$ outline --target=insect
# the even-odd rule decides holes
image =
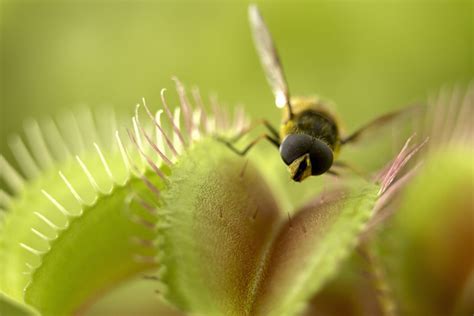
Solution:
[[[325,173],[338,174],[330,168],[334,166],[349,167],[342,162],[336,161],[341,147],[349,143],[356,141],[363,132],[373,127],[381,125],[399,115],[400,111],[387,114],[377,118],[356,131],[350,135],[343,137],[340,132],[340,127],[334,115],[330,113],[323,103],[315,98],[301,97],[290,97],[289,89],[277,51],[269,31],[256,5],[249,5],[249,20],[253,35],[254,42],[267,80],[274,94],[276,107],[283,109],[283,116],[279,132],[267,120],[261,120],[258,124],[263,124],[269,132],[261,135],[251,142],[243,150],[238,150],[233,144],[252,128],[250,128],[230,141],[224,141],[230,149],[240,155],[246,155],[249,150],[261,140],[267,140],[278,148],[283,161],[287,166],[291,177],[295,182],[300,182],[311,176],[321,175]]]

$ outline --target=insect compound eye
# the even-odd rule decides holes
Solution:
[[[305,154],[309,153],[313,143],[313,137],[305,134],[291,134],[285,137],[280,146],[280,154],[282,158],[286,165],[290,165],[294,160],[304,155]]]
[[[324,173],[329,170],[332,165],[333,161],[333,153],[329,146],[325,143],[317,139],[313,138],[313,141],[309,152],[310,156],[312,171],[312,175],[320,175]]]
[[[312,169],[312,175],[320,175],[326,172],[332,166],[333,160],[333,153],[330,147],[322,141],[316,138],[306,134],[289,134],[283,141],[280,147],[280,154],[286,165],[290,165],[294,160],[308,153],[310,154],[311,165]]]

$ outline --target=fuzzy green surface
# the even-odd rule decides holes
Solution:
[[[233,153],[220,143],[206,142],[195,146],[186,156],[181,159],[170,178],[170,188],[164,195],[165,204],[164,208],[169,215],[167,221],[170,226],[161,237],[163,264],[166,268],[162,277],[167,287],[165,297],[183,309],[208,315],[235,315],[242,314],[244,305],[248,302],[255,275],[264,252],[282,216],[268,188],[252,165]]]
[[[371,216],[379,187],[361,180],[354,183],[348,182],[344,192],[334,192],[301,210],[289,222],[286,212],[280,210],[268,186],[252,163],[242,159],[220,144],[209,141],[196,145],[178,164],[170,177],[170,187],[163,195],[165,203],[161,211],[167,224],[157,240],[162,266],[160,276],[164,286],[163,294],[170,302],[191,313],[211,315],[294,315],[300,311],[315,292],[336,272],[339,265],[348,255],[357,243],[357,237]]]

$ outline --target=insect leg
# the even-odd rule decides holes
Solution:
[[[227,147],[237,154],[241,156],[245,156],[249,150],[255,146],[258,142],[264,139],[265,139],[274,145],[278,148],[280,144],[279,140],[274,138],[271,136],[266,134],[262,134],[256,138],[245,147],[244,149],[240,150],[235,147],[231,142],[226,141],[222,139],[217,139],[227,145]]]
[[[235,143],[252,130],[258,126],[262,124],[264,125],[275,139],[279,139],[279,135],[277,130],[272,126],[270,122],[269,122],[265,119],[261,119],[250,126],[231,139],[230,140],[231,143]]]

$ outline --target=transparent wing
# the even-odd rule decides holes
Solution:
[[[370,121],[348,136],[341,139],[341,144],[355,143],[368,134],[372,134],[373,138],[375,133],[380,133],[380,129],[383,127],[388,128],[386,127],[392,128],[397,127],[398,129],[402,129],[402,123],[408,123],[411,119],[414,123],[426,109],[420,104],[415,104],[399,110],[387,113],[374,119]]]
[[[284,74],[277,52],[269,31],[263,19],[257,6],[255,5],[249,5],[249,20],[255,45],[268,82],[271,87],[274,94],[277,107],[282,108],[286,106],[291,114],[291,110],[288,86]]]

